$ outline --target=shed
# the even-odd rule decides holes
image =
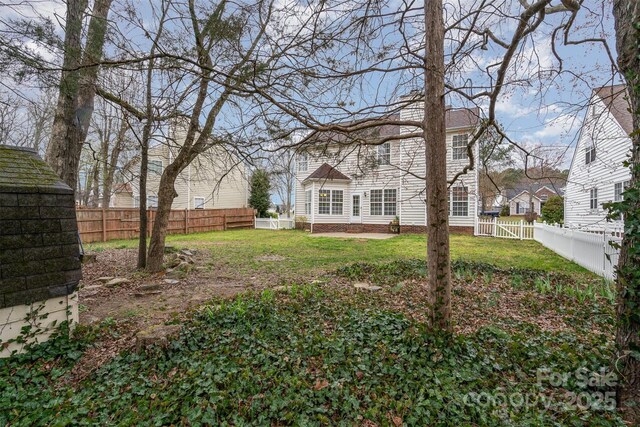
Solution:
[[[4,145],[0,146],[0,357],[5,357],[16,351],[21,351],[24,346],[21,342],[40,342],[46,340],[57,326],[66,321],[74,325],[78,319],[77,296],[76,292],[81,275],[80,256],[73,190],[59,179],[52,169],[31,149]]]

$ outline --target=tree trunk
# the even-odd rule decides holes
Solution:
[[[82,17],[87,5],[87,0],[68,0],[67,5],[66,23],[64,47],[65,51],[58,104],[56,110],[51,140],[47,148],[46,159],[60,178],[72,188],[76,188],[80,158],[93,110],[95,94],[95,86],[107,28],[107,17],[112,0],[95,0],[86,39],[86,47],[83,56],[81,43],[82,31]]]
[[[180,171],[174,164],[170,164],[165,170],[160,181],[158,199],[158,206],[152,232],[152,237],[149,249],[146,269],[150,272],[155,273],[162,271],[165,239],[169,223],[169,218],[173,201],[177,195],[174,185],[177,177]]]
[[[450,267],[447,183],[446,164],[446,139],[444,81],[444,29],[442,0],[426,0],[424,5],[425,17],[425,48],[424,69],[425,91],[423,128],[425,141],[426,167],[427,239],[427,255],[429,288],[431,307],[430,319],[433,327],[438,330],[451,331],[451,276]]]
[[[617,321],[616,342],[617,352],[615,363],[618,373],[618,386],[616,392],[618,407],[626,421],[632,425],[640,425],[640,359],[637,352],[640,347],[640,274],[638,267],[640,263],[640,236],[638,230],[640,203],[638,195],[629,197],[625,215],[625,230],[617,272]],[[640,185],[640,135],[637,130],[640,129],[640,60],[638,46],[640,35],[635,26],[640,20],[640,4],[633,0],[615,0],[613,10],[615,22],[618,63],[621,71],[625,74],[633,116],[633,127],[635,131],[632,135],[631,179],[630,186],[631,190],[637,192]]]
[[[102,208],[109,208],[115,172],[119,161],[119,157],[125,145],[126,132],[128,127],[126,115],[125,113],[121,119],[120,127],[111,151],[105,150],[105,154],[103,168]]]
[[[79,161],[79,150],[72,145],[71,136],[75,131],[78,124],[75,118],[77,107],[77,97],[79,81],[79,74],[78,69],[81,59],[81,49],[82,17],[87,6],[87,0],[68,0],[67,4],[64,46],[65,51],[59,88],[59,94],[53,122],[51,140],[47,148],[45,159],[62,180],[72,188],[77,189],[77,177]]]
[[[143,135],[141,143],[141,157],[139,184],[139,217],[140,227],[138,253],[137,268],[142,269],[147,267],[147,237],[148,229],[147,206],[147,187],[148,165],[148,152],[152,118],[148,116],[143,129]]]

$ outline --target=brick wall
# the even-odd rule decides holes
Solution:
[[[31,303],[68,295],[75,291],[81,276],[77,230],[73,194],[10,193],[5,190],[0,196],[0,308]]]

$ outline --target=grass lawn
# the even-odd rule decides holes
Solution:
[[[429,303],[425,286],[424,237],[409,234],[386,240],[312,238],[301,232],[245,230],[169,237],[169,242],[176,246],[211,250],[211,268],[251,275],[267,274],[287,285],[243,293],[231,299],[214,298],[183,321],[181,331],[165,348],[131,349],[107,359],[96,371],[76,382],[70,379],[75,367],[105,337],[117,339],[122,330],[112,318],[92,326],[80,326],[72,338],[63,334],[23,355],[0,361],[0,425],[238,425],[275,426],[289,425],[400,426],[522,426],[563,425],[624,426],[602,397],[613,389],[583,383],[575,373],[579,368],[590,377],[612,361],[613,306],[611,295],[597,291],[603,282],[533,242],[453,236],[454,278],[452,301],[455,334],[439,334],[429,330],[425,317]],[[133,241],[91,245],[94,250],[136,246]],[[565,383],[555,383],[540,374],[547,371],[568,376]],[[376,291],[356,289],[353,282],[365,282],[379,287]],[[300,278],[321,272],[330,273],[315,283]]]
[[[168,244],[180,247],[209,247],[214,260],[220,260],[235,269],[247,272],[257,272],[276,273],[282,276],[297,272],[302,273],[332,270],[349,263],[360,262],[375,263],[426,257],[426,236],[406,233],[387,240],[360,239],[355,235],[348,239],[311,237],[306,233],[293,230],[272,231],[268,230],[234,230],[236,231],[202,233],[186,235],[174,235],[167,237]],[[504,268],[521,268],[591,275],[585,269],[563,258],[534,241],[526,241],[456,235],[451,235],[451,253],[453,259],[488,263]],[[100,250],[106,248],[137,248],[137,240],[128,240],[86,245],[89,250]],[[279,262],[267,263],[255,259],[265,255],[275,255],[285,258]]]

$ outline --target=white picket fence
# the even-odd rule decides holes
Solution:
[[[534,229],[534,239],[563,257],[570,260],[599,275],[611,280],[615,279],[615,267],[618,263],[619,249],[612,247],[611,242],[620,243],[622,239],[620,231],[616,229],[600,229],[600,231],[593,229],[585,231],[540,223],[536,223]]]
[[[534,236],[534,224],[520,220],[519,222],[509,221],[502,221],[497,218],[487,219],[479,218],[477,222],[475,233],[476,236],[488,236],[502,238],[526,240],[533,240]]]
[[[255,229],[268,229],[272,230],[287,229],[291,229],[295,228],[295,219],[287,219],[265,218],[255,218]]]

